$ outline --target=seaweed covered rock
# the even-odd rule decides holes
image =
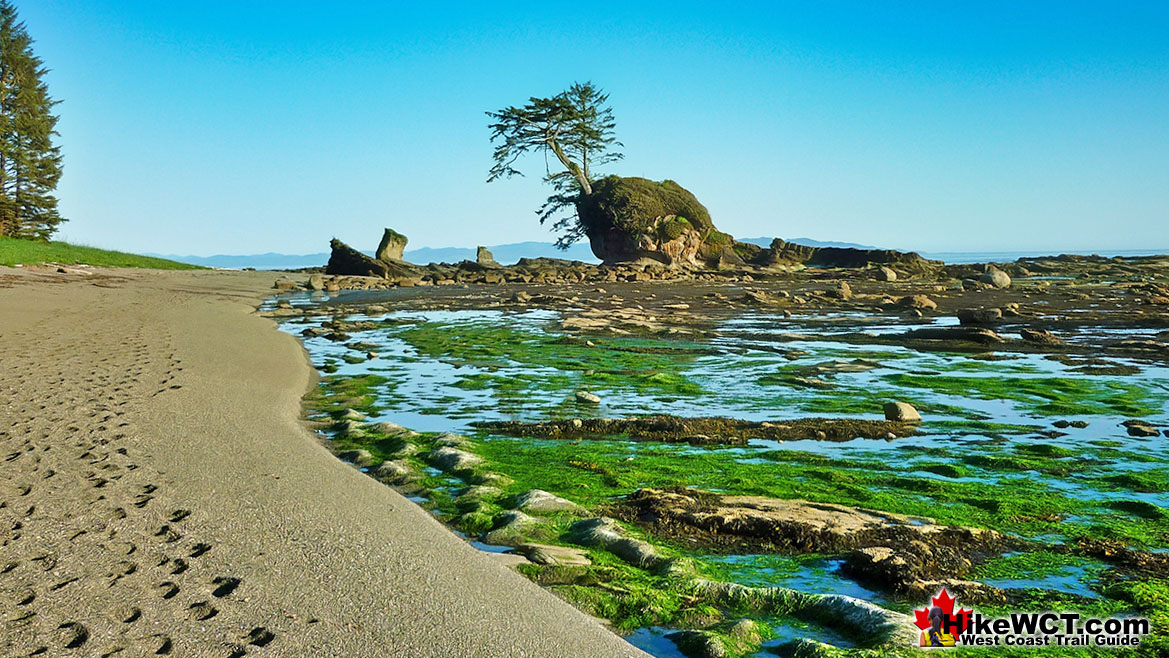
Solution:
[[[576,204],[578,215],[589,238],[593,253],[607,264],[643,261],[683,267],[703,267],[727,258],[738,260],[732,248],[733,239],[715,228],[706,209],[692,193],[671,180],[657,182],[643,178],[610,176],[594,183],[592,194],[582,197]]]

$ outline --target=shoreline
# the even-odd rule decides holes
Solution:
[[[596,621],[461,541],[420,507],[335,458],[303,424],[301,401],[316,376],[302,344],[253,312],[272,289],[273,273],[104,271],[83,274],[21,273],[11,287],[0,288],[2,356],[4,410],[3,434],[7,481],[0,513],[8,529],[0,546],[5,631],[2,653],[92,654],[118,650],[179,655],[293,655],[512,656],[531,655],[645,656]]]

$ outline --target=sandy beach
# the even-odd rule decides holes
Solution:
[[[0,492],[0,655],[351,656],[645,656],[595,621],[462,541],[412,502],[333,457],[301,422],[301,398],[316,378],[298,342],[252,312],[278,276],[270,273],[103,270],[88,274],[26,269],[0,271],[0,458],[4,459]]]

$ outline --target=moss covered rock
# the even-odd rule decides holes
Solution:
[[[577,201],[577,212],[589,238],[593,253],[605,263],[652,261],[672,266],[702,267],[715,262],[726,253],[737,259],[732,249],[733,239],[715,228],[706,209],[692,193],[671,180],[658,182],[643,178],[610,176],[593,183],[593,193]]]

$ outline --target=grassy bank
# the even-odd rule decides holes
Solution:
[[[0,265],[6,266],[44,263],[49,262],[70,265],[82,264],[105,267],[128,267],[162,269],[204,269],[198,266],[181,263],[170,260],[70,244],[62,242],[41,242],[10,238],[0,236]]]

